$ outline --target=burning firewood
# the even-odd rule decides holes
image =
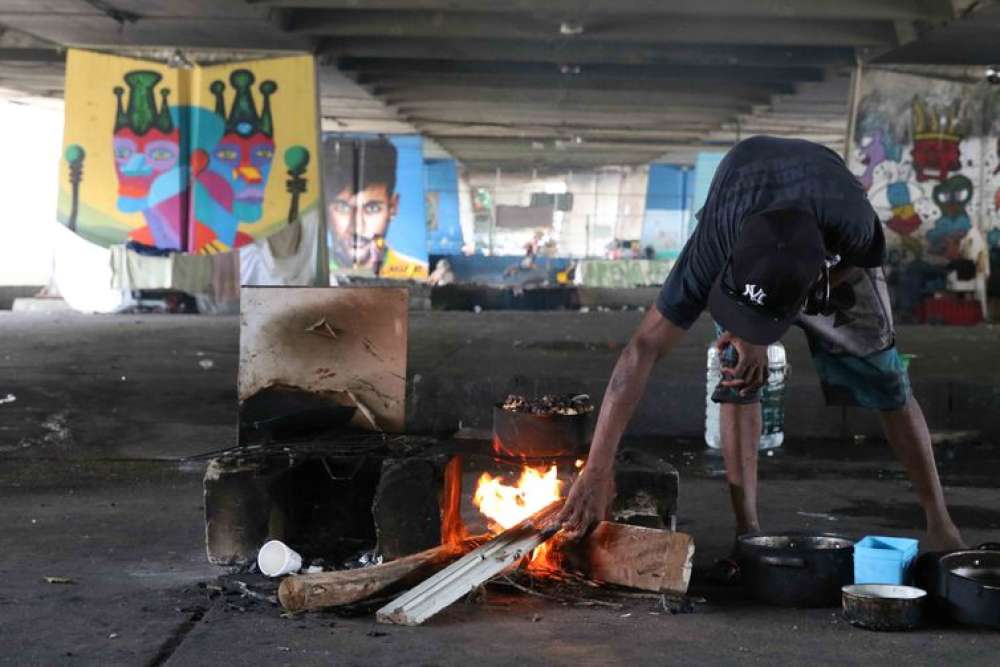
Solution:
[[[348,605],[380,595],[389,594],[406,586],[415,584],[443,568],[487,540],[489,536],[483,535],[447,545],[443,545],[385,563],[365,568],[291,576],[282,581],[278,591],[278,599],[286,610],[296,612]]]
[[[554,535],[558,528],[557,517],[564,501],[560,500],[552,503],[523,521],[499,534],[496,538],[478,548],[378,610],[376,617],[379,622],[406,625],[419,625],[462,597],[506,570],[516,565],[527,555]]]

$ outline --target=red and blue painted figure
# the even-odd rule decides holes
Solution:
[[[130,90],[127,104],[123,103],[124,89],[119,86],[112,89],[117,98],[113,145],[118,187],[117,207],[122,212],[143,214],[147,225],[129,234],[135,240],[164,249],[181,249],[185,246],[184,225],[186,202],[187,171],[181,161],[180,130],[168,104],[169,89],[161,89],[162,105],[157,108],[155,87],[162,77],[158,72],[141,70],[126,73],[124,79]]]
[[[277,84],[269,79],[258,86],[262,97],[262,111],[258,114],[252,90],[255,79],[251,70],[239,69],[232,72],[230,79],[235,94],[230,112],[226,115],[224,95],[225,86],[222,81],[212,82],[210,89],[215,98],[215,113],[225,120],[225,132],[211,153],[208,168],[228,180],[233,192],[233,211],[240,222],[256,222],[261,218],[264,196],[275,151],[274,126],[269,97],[277,91]]]

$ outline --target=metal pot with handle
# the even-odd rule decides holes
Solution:
[[[771,604],[796,607],[819,607],[840,605],[842,586],[853,583],[853,541],[841,536],[823,533],[789,532],[774,534],[757,533],[738,537],[737,553],[746,592],[754,599]]]
[[[938,597],[943,600],[947,612],[955,620],[963,624],[985,626],[1000,629],[1000,543],[985,543],[977,549],[952,552],[944,555],[939,559],[940,569]]]

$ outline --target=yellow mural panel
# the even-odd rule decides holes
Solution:
[[[263,238],[298,221],[302,215],[317,208],[319,189],[317,157],[318,130],[314,60],[311,56],[284,57],[178,70],[159,63],[71,49],[67,57],[65,131],[59,189],[58,220],[89,240],[104,245],[134,241],[161,249],[200,253],[223,252]]]

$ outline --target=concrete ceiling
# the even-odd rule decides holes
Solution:
[[[308,51],[319,55],[324,127],[346,131],[419,132],[473,168],[561,170],[648,162],[657,158],[686,163],[703,146],[726,146],[743,136],[759,133],[807,137],[842,149],[846,127],[850,71],[857,59],[899,62],[954,62],[955,56],[1000,63],[1000,12],[995,2],[960,0],[495,0],[175,0],[0,0],[0,88],[41,96],[61,96],[63,71],[60,47],[74,45],[167,58],[178,47],[190,58],[232,57],[278,51]]]

